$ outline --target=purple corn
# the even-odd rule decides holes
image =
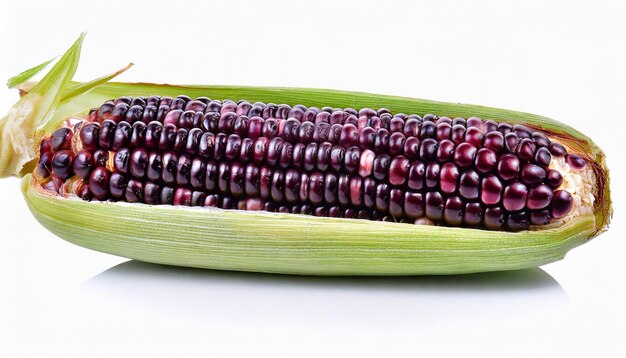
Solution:
[[[115,200],[160,205],[211,206],[227,209],[262,210],[296,214],[402,222],[413,222],[419,219],[442,225],[518,231],[566,216],[573,206],[572,194],[560,188],[563,178],[559,172],[549,167],[554,157],[564,157],[573,170],[582,170],[587,163],[583,157],[569,153],[562,145],[549,139],[545,134],[526,127],[472,117],[468,119],[398,114],[385,110],[294,106],[201,98],[152,96],[145,98],[123,97],[106,102],[73,128],[60,128],[42,142],[37,172],[47,189],[60,190],[63,182],[76,176],[81,183],[73,193],[87,200]]]

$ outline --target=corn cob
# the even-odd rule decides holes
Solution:
[[[73,181],[69,192],[86,200],[116,200],[157,204],[203,206],[308,213],[318,216],[346,217],[473,227],[495,230],[526,230],[532,225],[543,225],[592,210],[595,197],[583,187],[581,177],[592,181],[594,174],[583,157],[573,154],[541,132],[522,126],[471,117],[467,119],[417,115],[391,114],[389,110],[320,108],[271,104],[212,100],[205,97],[194,100],[182,95],[175,97],[120,97],[91,110],[88,118],[72,118],[72,127],[61,127],[41,142],[37,172],[38,181],[61,195],[64,181]],[[563,188],[563,175],[579,184],[572,190]],[[207,194],[217,194],[221,199],[207,198]],[[571,172],[564,172],[564,162],[571,168]],[[574,195],[578,204],[573,213]],[[301,205],[311,206],[303,211]]]
[[[559,259],[571,248],[604,231],[611,214],[607,173],[602,152],[586,137],[563,124],[527,114],[480,107],[330,91],[208,87],[199,88],[105,83],[116,74],[87,83],[73,85],[60,106],[53,101],[44,120],[29,113],[21,115],[37,129],[10,127],[17,115],[0,122],[3,132],[2,173],[26,175],[22,186],[31,209],[42,223],[61,236],[81,245],[146,261],[200,267],[288,273],[321,274],[448,274],[529,267]],[[81,39],[65,56],[71,64],[56,65],[40,84],[49,78],[61,80],[60,87],[67,86],[77,60]],[[22,105],[47,95],[37,87],[23,88]],[[70,218],[78,209],[100,220],[98,224]],[[132,235],[118,230],[135,225],[137,219],[151,224]],[[174,230],[182,222],[190,226],[189,234]],[[19,148],[16,134],[26,137],[26,148]],[[81,233],[97,234],[100,240],[84,238]],[[208,98],[249,98],[235,101]],[[369,109],[384,103],[389,109]],[[114,238],[106,236],[113,228]]]

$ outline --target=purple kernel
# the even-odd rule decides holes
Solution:
[[[579,171],[586,167],[587,164],[585,159],[582,157],[576,154],[570,154],[566,156],[566,160],[568,164],[571,168],[572,169],[576,171]]]
[[[553,198],[554,194],[551,188],[545,184],[541,184],[531,189],[528,194],[526,206],[532,210],[544,209],[549,205]]]
[[[573,206],[573,200],[572,195],[568,192],[564,190],[557,190],[554,194],[551,205],[552,205],[552,217],[557,219],[562,217],[569,213]]]
[[[513,182],[504,189],[503,197],[502,201],[504,207],[508,212],[521,210],[525,207],[528,191],[527,187],[523,184],[519,182]]]

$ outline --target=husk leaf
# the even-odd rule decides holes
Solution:
[[[56,59],[53,58],[33,67],[24,71],[17,75],[12,77],[8,80],[6,84],[8,88],[14,88],[22,84],[30,79],[36,75],[40,72],[52,62]]]
[[[65,198],[39,190],[29,175],[22,179],[22,190],[33,215],[53,233],[77,245],[112,254],[148,262],[191,267],[276,273],[319,275],[398,275],[451,274],[520,269],[539,266],[563,258],[566,252],[586,241],[596,231],[593,216],[586,216],[555,229],[514,233],[345,219],[326,218],[301,215],[216,209],[101,202],[88,202],[75,198]]]

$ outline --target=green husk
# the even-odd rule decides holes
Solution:
[[[54,58],[51,59],[31,68],[26,70],[15,76],[9,79],[6,84],[8,88],[14,88],[27,81],[40,72],[51,63],[54,61]]]
[[[195,208],[122,203],[90,202],[51,195],[38,189],[30,176],[22,178],[22,189],[32,213],[51,232],[77,245],[117,255],[154,263],[204,268],[279,273],[329,275],[389,275],[452,274],[529,268],[545,264],[563,258],[566,252],[585,241],[595,230],[593,216],[588,216],[555,229],[514,233],[357,220],[326,218],[289,214],[227,210],[212,208]]]
[[[22,190],[29,207],[37,219],[52,232],[73,243],[100,251],[149,262],[205,268],[298,274],[341,275],[382,275],[449,274],[528,268],[559,260],[571,249],[606,230],[612,213],[606,165],[603,152],[585,135],[562,123],[537,115],[473,105],[447,103],[418,99],[319,89],[216,86],[181,86],[144,83],[120,83],[100,81],[88,90],[54,107],[54,114],[45,121],[44,130],[50,133],[66,116],[83,114],[108,99],[122,96],[175,95],[202,96],[221,99],[226,98],[315,106],[388,108],[393,112],[416,113],[435,113],[441,116],[477,117],[524,124],[542,129],[569,146],[587,155],[595,164],[598,192],[594,213],[580,216],[559,227],[516,233],[378,222],[208,208],[193,208],[105,202],[86,202],[76,198],[53,195],[43,190],[29,174],[22,178]],[[87,88],[73,81],[59,91],[67,94],[67,88]],[[21,90],[31,93],[30,85],[22,85]],[[29,133],[36,140],[40,133]]]

